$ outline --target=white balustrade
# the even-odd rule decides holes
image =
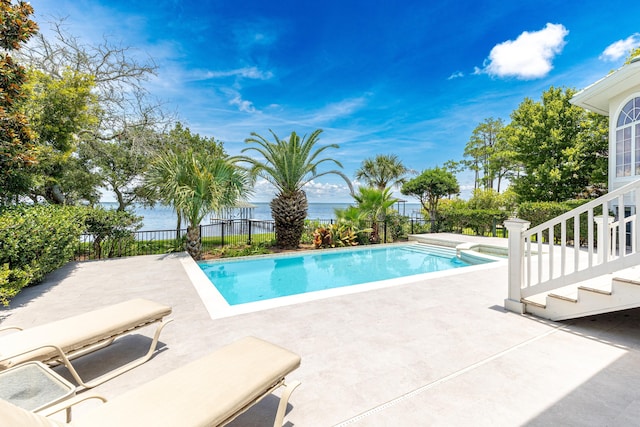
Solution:
[[[640,263],[640,253],[637,246],[640,241],[640,228],[637,223],[635,205],[640,202],[640,179],[535,227],[528,229],[529,223],[520,219],[510,219],[504,222],[509,234],[509,282],[508,297],[505,301],[505,308],[522,313],[524,309],[522,299],[635,265]],[[631,209],[625,213],[625,205]]]

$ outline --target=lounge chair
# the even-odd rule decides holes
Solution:
[[[170,427],[220,426],[225,425],[279,387],[284,387],[273,426],[282,426],[289,396],[300,383],[296,381],[285,385],[285,376],[297,368],[301,360],[298,355],[278,346],[253,337],[246,337],[194,362],[190,363],[129,391],[109,401],[90,392],[84,393],[44,411],[50,415],[86,400],[96,398],[107,402],[93,408],[89,408],[75,420],[64,423],[29,412],[0,399],[0,419],[3,425],[30,427],[58,427],[62,426],[89,427],[137,427],[141,426]]]
[[[50,365],[64,364],[79,385],[86,388],[91,388],[146,362],[151,358],[155,351],[160,333],[164,327],[172,319],[162,320],[172,312],[171,307],[143,299],[135,299],[105,307],[97,310],[23,330],[16,327],[3,327],[0,331],[15,330],[15,332],[0,334],[0,371],[27,361],[39,361]],[[127,364],[90,381],[83,381],[69,360],[110,345],[116,338],[129,334],[138,329],[156,323],[158,324],[148,352],[143,356]]]

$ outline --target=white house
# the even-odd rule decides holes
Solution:
[[[615,190],[628,183],[640,178],[640,57],[636,57],[634,61],[613,72],[574,95],[570,103],[610,118],[609,131],[609,175],[608,179],[609,191]]]
[[[574,95],[571,102],[590,111],[609,116],[609,155],[608,178],[609,193],[545,223],[530,229],[527,221],[512,219],[505,222],[509,235],[509,289],[504,308],[522,313],[527,312],[554,320],[559,320],[636,307],[640,307],[640,222],[636,217],[636,204],[640,205],[640,56],[634,60]]]

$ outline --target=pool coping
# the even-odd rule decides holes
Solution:
[[[405,285],[431,279],[446,277],[485,269],[494,268],[500,263],[507,263],[506,259],[493,257],[483,254],[475,253],[475,258],[485,258],[489,262],[441,271],[420,274],[329,289],[241,304],[231,305],[227,302],[195,261],[189,256],[180,258],[181,263],[191,282],[212,319],[219,319],[249,313],[339,296],[364,292],[401,285]],[[252,260],[259,257],[286,257],[301,256],[317,252],[317,250],[306,250],[280,254],[268,254],[251,256]],[[360,247],[324,249],[325,250],[345,251],[363,249],[367,247]],[[388,243],[384,245],[405,245],[409,244],[424,245],[424,243],[413,242]],[[249,257],[236,257],[237,261]]]

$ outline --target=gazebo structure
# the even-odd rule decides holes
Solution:
[[[211,218],[211,222],[223,220],[234,220],[238,219],[243,220],[248,220],[253,218],[256,206],[244,200],[239,200],[233,207],[225,208],[220,211],[216,212]]]

